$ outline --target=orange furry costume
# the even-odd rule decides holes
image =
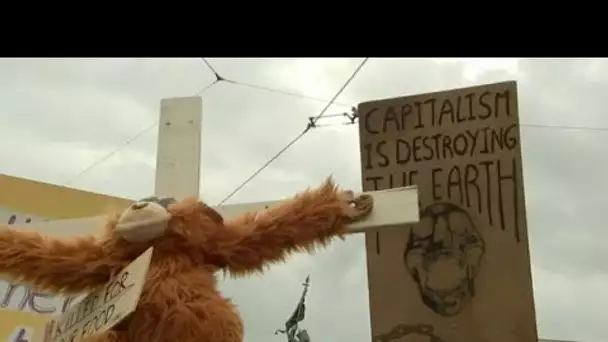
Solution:
[[[87,341],[122,342],[243,342],[243,324],[232,303],[221,296],[216,287],[215,272],[222,269],[238,276],[262,270],[265,264],[283,261],[288,253],[302,250],[311,251],[316,244],[325,245],[333,236],[342,236],[345,232],[346,224],[369,213],[372,207],[371,197],[366,196],[354,197],[351,191],[340,191],[330,179],[318,188],[303,192],[275,207],[259,213],[250,213],[226,222],[216,211],[199,201],[190,199],[177,203],[141,201],[130,206],[121,217],[109,220],[104,238],[82,237],[66,240],[52,239],[36,233],[6,228],[0,231],[0,271],[36,288],[62,294],[78,294],[98,290],[114,275],[129,264],[150,246],[154,246],[154,252],[138,308],[129,318],[113,330],[90,337]],[[137,216],[145,207],[163,208],[167,216],[166,227],[160,233],[148,234],[152,228],[129,235],[124,233],[143,217]]]

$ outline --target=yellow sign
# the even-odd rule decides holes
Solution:
[[[131,200],[94,193],[0,174],[0,230],[2,226],[19,225],[42,221],[49,219],[70,219],[107,214],[113,211],[119,212],[132,203]],[[77,297],[64,297],[38,292],[28,286],[11,281],[0,276],[0,307],[14,311],[0,311],[0,330],[5,341],[15,333],[15,338],[19,337],[19,341],[24,342],[16,327],[5,322],[31,321],[48,319],[48,315],[64,314]],[[43,229],[36,229],[41,233],[52,236],[78,233],[76,230],[56,232],[43,231]],[[26,328],[21,334],[32,334]],[[84,234],[91,233],[85,230]]]
[[[112,211],[121,211],[133,202],[132,200],[69,188],[6,175],[0,175],[0,206],[15,212],[33,216],[55,219],[64,219],[86,217],[106,214]],[[9,221],[18,221],[13,223],[22,223],[20,219],[8,217]],[[22,221],[27,223],[27,217]],[[2,225],[10,222],[1,222]]]
[[[19,311],[2,310],[0,313],[0,336],[0,342],[43,342],[45,330],[45,325],[50,318],[50,316],[27,312]]]

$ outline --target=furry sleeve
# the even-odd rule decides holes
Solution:
[[[40,290],[58,293],[81,293],[95,289],[107,282],[113,273],[120,270],[122,266],[109,258],[102,245],[92,237],[83,237],[68,239],[55,239],[43,236],[37,232],[21,231],[16,229],[0,228],[0,274],[6,274],[10,278],[30,285]]]
[[[300,251],[312,251],[316,245],[326,245],[332,237],[344,235],[347,222],[346,212],[349,208],[348,203],[340,196],[340,192],[330,178],[325,183],[316,189],[303,192],[271,209],[257,213],[249,213],[238,219],[226,223],[226,227],[215,234],[210,239],[208,245],[209,258],[218,266],[228,271],[234,275],[239,275],[263,270],[264,264],[281,261],[291,252]]]

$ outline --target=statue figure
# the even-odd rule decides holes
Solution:
[[[310,276],[307,276],[304,285],[303,283],[304,289],[300,299],[293,313],[290,317],[285,323],[285,330],[276,330],[274,335],[281,333],[286,334],[289,342],[310,342],[309,335],[305,329],[299,329],[298,324],[305,319],[305,300],[307,293],[309,285]]]

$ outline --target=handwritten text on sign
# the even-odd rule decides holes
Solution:
[[[5,309],[32,312],[40,314],[47,314],[56,315],[64,312],[81,296],[75,297],[63,297],[49,293],[37,291],[30,287],[0,276],[0,308]],[[33,222],[48,221],[48,219],[39,217],[34,215],[28,215],[11,210],[11,209],[0,207],[0,225],[4,225],[9,226],[27,224]]]
[[[3,310],[0,313],[0,342],[43,342],[44,328],[50,317],[47,315],[43,315],[30,312]]]
[[[47,324],[45,342],[73,342],[80,341],[93,335],[106,331],[119,323],[136,309],[142,290],[147,278],[147,273],[153,251],[152,246],[107,284],[101,291],[89,295],[80,302],[58,318],[54,319]]]
[[[405,186],[419,183],[419,163],[432,163],[437,165],[428,170],[430,177],[429,189],[432,193],[432,201],[455,200],[469,207],[475,207],[479,213],[486,213],[490,225],[497,221],[502,229],[506,228],[505,213],[511,211],[518,216],[517,204],[503,202],[505,192],[509,192],[509,197],[517,199],[517,195],[513,195],[521,186],[516,176],[517,168],[516,159],[501,160],[501,151],[512,155],[519,146],[517,124],[515,118],[517,114],[512,102],[513,94],[508,90],[475,92],[440,98],[428,96],[420,101],[405,102],[397,106],[376,107],[362,113],[364,125],[362,129],[368,137],[390,136],[394,139],[372,139],[362,146],[362,162],[365,170],[384,169],[398,171],[387,174],[368,174],[363,181],[370,184],[365,189],[377,190],[399,186]],[[514,238],[520,242],[519,217],[515,217]],[[457,163],[450,160],[465,160],[474,162]],[[496,125],[501,121],[512,121],[505,125]],[[497,199],[501,203],[491,203]]]

